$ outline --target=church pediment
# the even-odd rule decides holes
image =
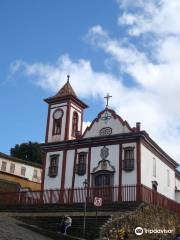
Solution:
[[[100,162],[99,160],[98,166],[93,169],[92,174],[94,174],[100,171],[104,171],[113,172],[111,173],[115,172],[115,167],[110,164],[109,160],[101,160]]]
[[[83,135],[83,138],[86,138],[100,136],[106,136],[116,134],[133,132],[135,128],[131,128],[127,122],[128,121],[125,121],[118,115],[112,110],[108,108],[105,108],[103,111],[98,114],[97,118],[94,119],[89,127],[87,127]]]

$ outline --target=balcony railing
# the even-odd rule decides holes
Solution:
[[[71,204],[84,203],[86,198],[87,203],[92,204],[94,200],[94,197],[102,197],[104,204],[118,203],[127,202],[144,202],[150,204],[159,206],[170,210],[174,212],[180,213],[180,204],[164,196],[157,192],[155,192],[143,185],[124,185],[126,186],[117,187],[91,188],[86,189],[82,188],[69,189],[59,190],[54,189],[52,190],[36,191],[16,192],[10,192],[0,193],[0,205],[22,205],[57,204]]]

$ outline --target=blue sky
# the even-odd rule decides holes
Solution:
[[[85,1],[81,0],[75,1],[44,0],[32,1],[9,1],[5,0],[0,3],[0,89],[0,93],[1,123],[0,127],[1,137],[1,151],[8,153],[9,149],[17,143],[30,140],[33,141],[43,141],[46,122],[46,105],[42,99],[55,93],[50,90],[44,90],[31,83],[31,80],[20,74],[9,78],[10,65],[17,59],[22,59],[28,62],[55,62],[58,56],[67,52],[71,54],[71,57],[75,59],[81,57],[92,59],[93,65],[96,69],[103,68],[103,58],[101,54],[93,52],[83,39],[89,27],[99,22],[107,27],[111,27],[111,22],[115,21],[112,15],[117,14],[117,10],[115,2],[107,1]],[[88,105],[95,105],[96,111],[100,110],[99,106],[96,107],[96,102],[88,99]],[[88,116],[92,117],[90,111]],[[97,56],[102,61],[98,61]]]
[[[113,95],[110,106],[134,127],[136,121],[142,121],[142,128],[148,131],[153,139],[179,162],[180,156],[179,146],[180,142],[180,114],[178,104],[180,100],[180,75],[179,71],[180,63],[180,28],[177,23],[180,19],[179,15],[180,5],[179,1],[157,0],[138,1],[122,0],[101,0],[97,1],[71,0],[57,0],[19,1],[1,0],[0,5],[0,97],[1,119],[0,130],[1,134],[0,151],[9,153],[9,149],[17,143],[28,141],[36,141],[40,142],[44,140],[46,121],[47,107],[43,99],[54,94],[65,83],[67,74],[71,74],[71,83],[77,93],[90,107],[85,114],[85,123],[91,121],[104,106],[103,98],[108,91]]]

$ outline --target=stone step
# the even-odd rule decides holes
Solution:
[[[45,216],[47,217],[18,217],[18,219],[30,225],[34,225],[44,229],[48,229],[50,231],[56,232],[60,231],[60,226],[61,218],[57,217],[49,217]],[[86,238],[91,240],[97,238],[99,234],[99,230],[102,225],[108,220],[110,216],[103,217],[99,216],[96,221],[96,217],[86,217]],[[70,229],[70,233],[75,236],[80,237],[82,237],[83,229],[83,223],[84,219],[82,216],[76,217],[73,216],[72,219],[72,226]]]
[[[55,233],[59,233],[57,232],[60,231],[60,226],[61,220],[63,215],[67,215],[71,216],[72,220],[72,226],[70,230],[71,235],[79,237],[82,237],[83,233],[84,209],[84,204],[66,205],[62,205],[54,204],[56,205],[24,206],[18,206],[18,208],[14,208],[11,205],[11,211],[15,210],[15,215],[19,216],[18,219],[30,225],[38,226],[39,228],[46,229]],[[98,214],[97,221],[95,216],[96,212],[96,208],[92,204],[87,205],[86,222],[86,239],[92,240],[97,239],[100,231],[100,228],[107,222],[111,215],[119,214],[123,213],[124,214],[135,211],[140,205],[139,203],[134,203],[127,203],[115,204],[109,205],[105,204],[98,210]],[[17,213],[20,212],[21,216]],[[24,217],[23,215],[24,212]]]
[[[0,211],[3,212],[7,211],[8,212],[18,212],[44,212],[48,211],[55,212],[63,212],[80,211],[84,211],[84,204],[65,205],[57,204],[46,204],[42,205],[25,205],[27,206],[19,205],[10,205],[12,206],[6,205],[0,205]],[[108,204],[104,204],[99,210],[103,212],[104,211],[125,211],[128,209],[132,210],[136,209],[139,205],[139,203],[135,202],[127,202],[125,203],[114,203],[110,205]],[[87,204],[87,211],[96,211],[96,208],[91,204]]]

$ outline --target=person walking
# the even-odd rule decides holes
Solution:
[[[72,224],[72,220],[71,217],[67,216],[65,218],[64,224],[65,222],[65,229],[64,233],[66,236],[68,230],[68,232],[70,231],[68,229],[70,228]]]

